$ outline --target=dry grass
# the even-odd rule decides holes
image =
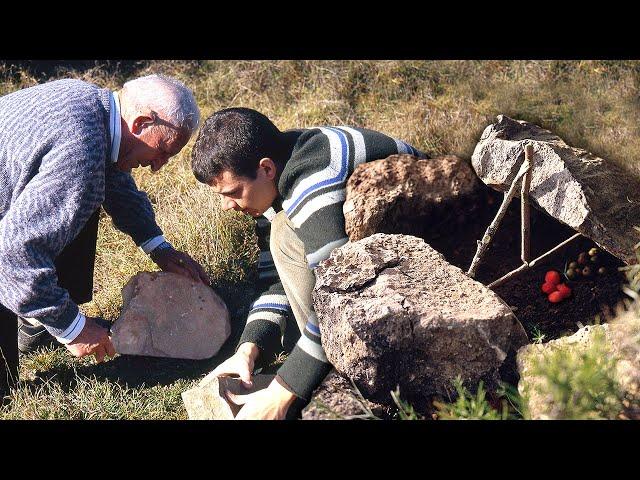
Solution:
[[[500,113],[537,123],[561,135],[568,143],[591,150],[640,174],[639,96],[640,62],[599,61],[182,61],[142,61],[133,73],[96,66],[83,72],[61,69],[50,78],[78,77],[115,90],[130,76],[155,72],[176,76],[193,88],[204,118],[224,106],[248,106],[264,112],[282,129],[329,124],[351,124],[379,130],[408,141],[433,155],[454,153],[469,159],[482,130]],[[249,282],[257,252],[254,244],[251,221],[234,213],[222,213],[212,193],[193,178],[188,162],[193,141],[160,172],[134,171],[139,187],[148,192],[166,237],[178,248],[188,252],[205,266],[216,286],[227,293],[224,298],[246,306],[251,299],[235,293],[234,286]],[[185,381],[180,379],[167,386],[129,387],[88,376],[76,375],[64,392],[54,378],[35,390],[29,381],[15,393],[12,404],[0,413],[0,418],[184,418],[179,395]],[[88,313],[116,319],[121,305],[120,289],[136,271],[154,269],[155,265],[103,216],[100,225],[96,264],[94,301],[82,307]],[[23,358],[22,378],[29,378],[29,362],[43,363],[39,369],[50,372],[80,364],[60,348]],[[0,65],[0,95],[37,83],[39,79],[19,68]],[[232,320],[243,323],[241,307]],[[132,411],[127,404],[138,405]]]

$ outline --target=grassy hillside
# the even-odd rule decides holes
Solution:
[[[531,121],[554,131],[568,142],[619,163],[636,174],[640,174],[640,110],[639,106],[640,62],[626,61],[199,61],[147,61],[122,70],[98,65],[83,71],[60,69],[47,78],[37,77],[24,68],[0,64],[0,96],[51,78],[77,77],[116,90],[130,77],[151,73],[164,73],[178,77],[193,89],[204,118],[222,107],[241,106],[256,108],[269,116],[280,129],[331,124],[352,124],[378,130],[403,139],[432,155],[455,154],[469,159],[482,130],[500,114]],[[125,369],[133,367],[129,360],[96,366],[87,360],[74,360],[61,348],[31,355],[22,359],[21,374],[25,384],[15,393],[13,403],[0,412],[0,418],[187,418],[178,394],[216,364],[155,361],[134,365],[142,372],[132,380]],[[217,197],[193,178],[188,165],[193,141],[160,172],[134,171],[134,177],[154,203],[157,219],[170,242],[202,262],[225,299],[229,302],[233,320],[240,329],[251,297],[252,268],[257,259],[251,220],[233,212],[220,212]],[[121,307],[120,289],[137,271],[156,267],[128,238],[114,229],[108,217],[103,215],[100,222],[95,278],[95,300],[81,308],[87,313],[115,320]]]

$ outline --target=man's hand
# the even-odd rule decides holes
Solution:
[[[237,395],[227,391],[226,394],[231,401],[238,405],[243,405],[235,418],[237,420],[281,420],[285,419],[288,409],[295,399],[295,395],[286,389],[274,379],[267,388],[250,394],[242,395]]]
[[[170,248],[154,249],[150,255],[152,260],[164,271],[176,273],[193,279],[195,281],[200,281],[209,286],[210,282],[203,267],[186,253]]]
[[[238,375],[246,388],[252,387],[252,377],[255,361],[259,353],[259,349],[256,344],[248,342],[244,342],[238,349],[234,355],[219,365],[212,373],[215,377],[225,376]]]
[[[96,361],[98,363],[102,362],[107,354],[111,357],[115,356],[116,352],[109,335],[109,331],[96,323],[93,317],[86,317],[84,328],[78,336],[71,342],[64,346],[76,357],[80,358],[89,355],[95,355]]]

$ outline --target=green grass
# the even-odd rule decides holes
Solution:
[[[507,420],[515,417],[510,410],[507,399],[502,400],[500,412],[492,407],[487,398],[487,393],[481,380],[474,395],[464,386],[461,378],[459,376],[452,382],[456,392],[456,398],[454,402],[447,403],[438,401],[434,402],[437,412],[438,418],[446,420]]]
[[[131,76],[160,72],[178,77],[193,89],[204,118],[218,109],[234,105],[256,108],[269,116],[282,129],[329,124],[351,124],[379,130],[403,139],[433,155],[454,154],[469,159],[483,129],[500,114],[531,121],[553,130],[570,144],[590,150],[639,174],[640,142],[640,61],[250,61],[145,61],[130,75],[98,65],[85,71],[60,70],[51,78],[74,77],[116,90]],[[91,365],[90,361],[71,359],[63,348],[23,357],[21,371],[24,382],[14,394],[12,403],[0,412],[0,418],[185,418],[178,393],[214,364],[166,363],[149,359],[135,381],[117,381],[118,375],[126,377],[128,361],[116,359],[111,367]],[[169,241],[201,262],[230,308],[235,328],[241,328],[252,293],[252,282],[257,254],[250,220],[235,213],[223,213],[209,188],[198,184],[190,172],[189,161],[193,138],[184,150],[159,172],[134,170],[135,181],[150,195],[158,221]],[[120,289],[138,271],[155,269],[155,265],[125,236],[114,229],[108,217],[101,216],[96,260],[94,301],[81,307],[87,313],[115,320],[121,307]],[[21,69],[0,64],[0,95],[38,83],[38,79]],[[44,373],[48,380],[43,384],[31,379],[33,369]],[[110,370],[109,376],[95,374],[104,369]]]

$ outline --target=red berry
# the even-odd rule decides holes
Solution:
[[[545,294],[549,294],[557,290],[556,285],[552,283],[548,282],[546,282],[542,285],[541,289]]]
[[[563,300],[564,297],[563,297],[562,293],[558,291],[554,291],[548,295],[548,300],[552,303],[557,303]]]
[[[566,285],[562,283],[557,285],[557,291],[561,293],[564,299],[570,296],[572,292],[572,289]]]
[[[545,282],[549,283],[553,283],[555,285],[560,283],[561,279],[560,275],[557,271],[553,270],[551,270],[546,273],[545,278]]]

